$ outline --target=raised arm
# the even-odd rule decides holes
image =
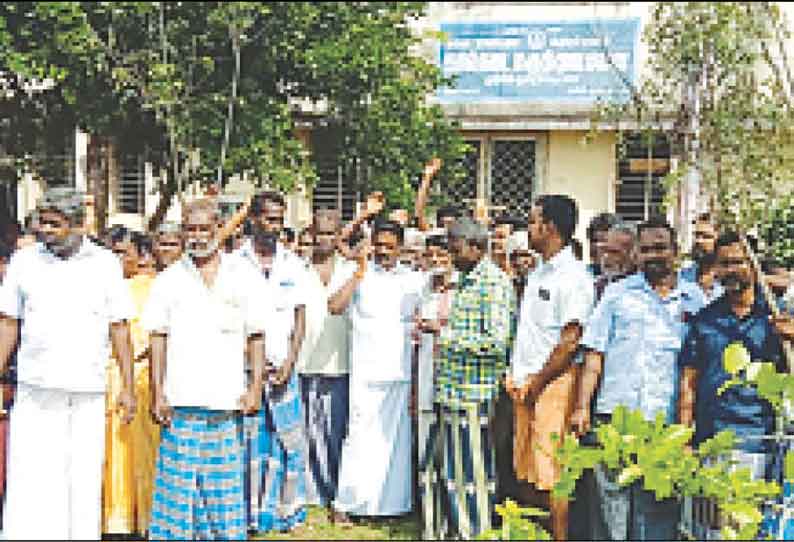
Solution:
[[[419,230],[424,232],[429,229],[425,216],[425,208],[427,201],[430,187],[432,179],[441,167],[442,162],[439,158],[435,158],[425,166],[421,183],[417,193],[415,204],[415,217],[416,215]]]
[[[358,268],[351,278],[336,292],[328,298],[328,309],[331,314],[336,315],[341,315],[346,311],[352,300],[354,294],[365,274],[368,258],[368,250],[363,250],[358,259]]]

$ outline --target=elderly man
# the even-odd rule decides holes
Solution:
[[[357,270],[328,301],[328,310],[337,316],[348,310],[351,318],[350,399],[350,427],[343,451],[335,506],[338,520],[348,522],[348,515],[363,516],[393,516],[410,512],[412,505],[411,447],[411,419],[409,414],[412,350],[409,337],[414,315],[424,284],[422,275],[398,265],[397,258],[404,239],[402,226],[392,221],[376,221],[374,233],[374,257],[371,263],[365,253],[360,256]]]
[[[261,309],[269,304],[266,284],[247,262],[219,250],[219,208],[213,199],[200,199],[185,205],[182,218],[185,255],[156,278],[143,317],[144,327],[151,332],[153,396],[152,411],[163,427],[156,473],[150,539],[246,539],[243,486],[243,450],[239,439],[240,425],[239,411],[250,412],[259,409],[264,351],[263,332],[268,323],[268,312]],[[252,378],[247,386],[245,379],[245,353],[247,349]]]
[[[587,327],[582,342],[587,351],[575,410],[571,423],[575,432],[581,435],[589,431],[591,422],[591,401],[596,395],[595,420],[608,422],[615,408],[620,406],[641,410],[647,419],[652,420],[661,412],[672,423],[675,419],[676,362],[688,321],[705,305],[705,299],[696,284],[678,279],[674,269],[676,250],[675,232],[663,218],[657,217],[639,225],[639,260],[641,272],[608,286]],[[596,471],[596,484],[601,495],[608,495],[592,525],[594,538],[645,540],[676,539],[680,507],[678,502],[672,500],[658,501],[638,484],[616,492],[610,490],[605,471]]]
[[[309,485],[322,505],[330,508],[336,496],[342,446],[347,431],[349,400],[349,344],[348,335],[349,319],[346,313],[338,315],[331,314],[328,309],[328,299],[352,277],[356,269],[355,263],[349,262],[335,250],[336,238],[340,228],[340,213],[332,210],[319,210],[314,217],[312,258],[306,283],[306,333],[299,360],[299,369],[308,448]]]
[[[636,242],[637,242],[635,228],[629,224],[621,223],[616,223],[609,231],[605,242],[601,250],[601,275],[596,280],[594,284],[596,300],[600,300],[605,288],[610,284],[618,281],[636,272],[636,259],[637,255]]]
[[[42,242],[20,249],[11,259],[0,293],[0,374],[5,374],[21,328],[18,358],[18,389],[12,411],[7,498],[4,522],[6,536],[11,539],[100,539],[101,497],[105,423],[105,368],[110,356],[110,337],[121,369],[123,386],[117,401],[127,424],[135,414],[129,323],[133,310],[119,263],[112,253],[85,240],[82,227],[85,211],[83,195],[65,187],[47,190],[39,206],[39,231]]]
[[[587,229],[586,234],[589,245],[589,249],[590,263],[587,267],[588,272],[596,279],[601,273],[601,265],[602,249],[606,241],[608,233],[611,228],[618,220],[617,216],[611,213],[601,213],[592,218]]]
[[[182,251],[182,242],[179,225],[171,222],[165,222],[158,225],[154,246],[154,254],[158,273],[163,271],[170,265],[180,259]]]
[[[451,228],[451,254],[461,276],[451,302],[448,325],[442,328],[438,341],[439,354],[436,360],[436,386],[435,399],[440,413],[438,421],[439,473],[423,471],[423,509],[426,515],[436,508],[433,503],[441,501],[441,509],[449,512],[435,522],[425,517],[425,524],[435,532],[425,532],[425,537],[456,535],[467,540],[490,528],[495,501],[494,408],[499,387],[505,375],[510,337],[510,314],[515,301],[510,279],[487,257],[488,234],[486,226],[461,218]],[[460,468],[459,457],[468,457],[472,468]]]

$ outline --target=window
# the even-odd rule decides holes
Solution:
[[[333,128],[325,127],[312,130],[311,136],[312,159],[315,164],[318,178],[313,191],[313,210],[324,208],[341,209],[343,220],[351,220],[355,213],[355,209],[358,196],[356,185],[357,173],[354,168],[345,168],[340,159],[341,149],[341,139]]]
[[[525,137],[511,138],[486,136],[478,139],[467,139],[466,143],[470,146],[470,151],[463,159],[463,165],[467,175],[464,180],[454,185],[440,187],[450,202],[456,204],[469,210],[473,209],[475,199],[479,197],[484,198],[491,209],[490,214],[508,213],[526,216],[530,210],[536,175],[535,161],[536,155],[536,143],[534,139]]]
[[[650,146],[640,134],[632,134],[624,138],[624,150],[622,156],[618,148],[618,177],[615,208],[617,216],[628,222],[641,222],[653,215],[661,213],[665,192],[662,180],[670,169],[670,144],[664,136],[657,135]]]
[[[117,209],[119,213],[140,214],[144,214],[145,188],[144,159],[142,155],[125,155],[120,157],[119,166],[119,185]]]

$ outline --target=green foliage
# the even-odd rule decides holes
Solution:
[[[720,510],[728,519],[728,525],[722,534],[727,539],[748,539],[756,535],[762,516],[759,510],[764,501],[777,495],[780,490],[778,484],[751,480],[749,468],[736,469],[724,458],[735,446],[735,436],[729,432],[721,432],[705,442],[694,452],[686,446],[694,433],[691,428],[678,424],[667,425],[661,413],[654,421],[645,420],[641,412],[620,407],[614,410],[611,423],[596,426],[597,446],[582,446],[574,436],[565,439],[557,454],[562,470],[561,478],[554,489],[554,495],[560,498],[570,498],[584,469],[592,469],[600,465],[605,468],[608,476],[624,487],[636,482],[660,499],[688,496],[701,496],[715,499]]]
[[[775,258],[788,267],[794,267],[794,194],[790,193],[781,195],[773,200],[766,203],[767,207],[766,211],[767,217],[765,221],[760,224],[760,238],[764,244],[764,251],[768,257]]]
[[[778,416],[791,416],[786,410],[787,405],[794,405],[794,375],[787,373],[778,373],[774,363],[759,361],[755,362],[751,361],[749,353],[741,343],[733,343],[727,347],[723,355],[723,365],[727,373],[731,375],[731,379],[721,386],[717,393],[721,393],[735,386],[750,386],[756,389],[759,397],[767,401],[772,407]]]
[[[535,523],[531,518],[544,517],[548,516],[548,512],[532,507],[519,507],[512,499],[507,499],[504,504],[496,505],[496,512],[502,519],[502,529],[491,529],[480,534],[476,539],[480,540],[552,540],[551,535]]]
[[[666,178],[667,206],[675,201],[678,189],[690,168],[697,168],[703,189],[713,198],[713,208],[724,222],[748,228],[769,219],[768,212],[776,206],[774,202],[789,195],[792,185],[791,172],[794,146],[794,110],[786,90],[787,76],[773,58],[788,34],[788,22],[774,3],[736,2],[657,2],[641,37],[648,48],[647,64],[638,85],[630,85],[632,97],[627,103],[602,103],[594,119],[594,129],[603,123],[634,121],[631,129],[646,133],[658,131],[665,120],[673,126],[664,134],[672,140],[673,153],[682,158],[681,167]],[[786,244],[785,252],[791,255],[791,247]],[[701,106],[695,109],[694,96]]]
[[[169,187],[195,179],[214,180],[219,165],[225,177],[233,172],[252,171],[260,183],[289,191],[299,182],[309,186],[317,179],[316,170],[295,135],[296,119],[310,120],[297,110],[294,100],[307,100],[318,108],[327,122],[341,130],[344,171],[364,171],[362,191],[380,189],[387,194],[389,206],[409,206],[424,164],[436,155],[445,162],[438,179],[452,182],[463,173],[457,161],[464,151],[462,139],[437,106],[427,104],[425,98],[445,81],[438,68],[413,54],[420,41],[407,22],[423,15],[427,4],[408,2],[375,3],[143,2],[8,2],[0,4],[0,71],[19,88],[34,78],[51,77],[51,87],[34,92],[0,93],[0,120],[8,126],[0,143],[12,157],[26,154],[48,135],[60,141],[76,124],[93,133],[116,138],[125,151],[151,150],[150,158],[171,169]],[[187,157],[199,155],[199,163]]]

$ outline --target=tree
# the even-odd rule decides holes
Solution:
[[[783,15],[774,3],[735,2],[727,3],[695,2],[673,3],[661,2],[653,5],[650,23],[645,27],[643,39],[648,46],[647,71],[637,86],[630,85],[632,99],[626,103],[602,103],[594,120],[596,125],[631,120],[645,133],[657,132],[664,121],[672,122],[673,129],[664,134],[672,139],[674,151],[683,158],[683,167],[668,177],[669,202],[676,201],[689,180],[698,181],[714,209],[724,222],[749,229],[765,220],[765,210],[776,200],[790,190],[794,126],[790,95],[792,82],[785,58],[782,40],[788,36]],[[685,224],[691,220],[695,209],[690,209]]]
[[[423,16],[424,3],[107,2],[103,3],[54,3],[6,3],[0,10],[0,29],[13,54],[0,57],[2,70],[27,77],[48,69],[57,75],[54,87],[31,98],[37,106],[55,98],[63,111],[62,124],[72,121],[94,133],[119,137],[154,150],[171,171],[160,193],[164,196],[150,226],[162,219],[172,195],[190,180],[214,181],[235,172],[251,171],[259,182],[288,192],[299,182],[310,186],[317,176],[304,148],[295,137],[296,98],[325,105],[327,121],[338,128],[343,145],[343,161],[348,172],[358,171],[366,189],[384,191],[391,207],[409,206],[423,165],[433,156],[439,156],[447,166],[439,175],[449,181],[462,175],[458,160],[466,146],[438,107],[427,105],[425,97],[445,81],[437,68],[411,53],[421,39],[410,31],[408,18]],[[31,46],[26,40],[45,15],[41,4],[55,12],[53,30]],[[74,27],[74,47],[60,48],[53,44],[67,22]],[[20,124],[23,111],[18,107],[7,114]]]

